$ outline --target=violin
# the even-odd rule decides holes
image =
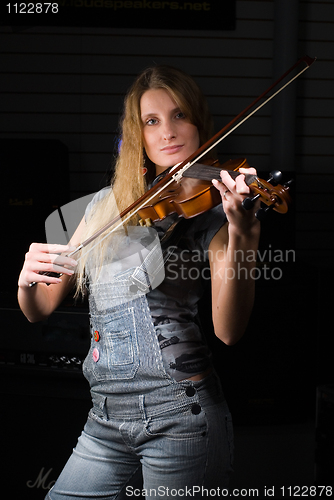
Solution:
[[[212,208],[222,201],[218,191],[212,184],[212,179],[220,179],[220,173],[221,169],[228,170],[232,177],[239,175],[237,170],[242,166],[248,166],[246,159],[230,160],[221,166],[214,161],[204,166],[197,162],[236,129],[297,78],[315,62],[316,58],[305,56],[300,59],[277,80],[217,133],[184,161],[169,172],[154,186],[107,224],[83,242],[72,252],[67,256],[73,256],[110,228],[112,233],[137,213],[139,214],[143,225],[163,218],[172,213],[176,213],[183,217],[188,218],[194,217]],[[265,181],[254,175],[245,175],[245,181],[250,187],[254,195],[243,200],[243,206],[247,211],[254,206],[254,202],[259,198],[268,208],[257,210],[256,217],[261,220],[267,211],[273,209],[280,213],[286,213],[291,200],[289,193],[289,185],[292,181],[284,185],[278,184],[282,178],[280,172],[272,172],[269,180]],[[262,102],[258,104],[265,97],[294,70],[302,63],[306,66]],[[42,274],[54,276],[60,274],[47,272]],[[35,286],[35,282],[29,286]]]
[[[235,159],[228,161],[221,165],[218,160],[206,160],[203,164],[195,163],[181,174],[183,175],[170,184],[156,195],[150,199],[150,203],[138,210],[141,225],[149,225],[174,213],[181,217],[189,219],[207,211],[221,203],[221,196],[218,190],[212,184],[212,179],[220,179],[220,171],[225,169],[234,180],[239,174],[238,170],[242,167],[250,168],[246,159]],[[267,206],[266,210],[261,208],[254,214],[259,220],[263,220],[267,212],[272,209],[282,214],[287,212],[291,199],[289,192],[291,181],[283,185],[279,184],[282,176],[281,172],[275,171],[270,173],[270,178],[266,181],[260,179],[257,175],[245,174],[245,182],[251,189],[253,196],[244,198],[242,205],[247,210],[252,209],[257,198]]]

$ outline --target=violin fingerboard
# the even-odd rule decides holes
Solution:
[[[213,179],[221,180],[220,173],[222,168],[196,163],[183,172],[182,176],[185,177],[194,178],[198,179],[211,181]],[[245,181],[248,186],[257,180],[257,175],[245,174]],[[228,171],[229,175],[234,179],[241,173],[237,171]]]

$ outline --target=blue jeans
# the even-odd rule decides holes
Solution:
[[[220,382],[214,371],[200,381],[185,380],[177,383],[164,369],[159,345],[145,295],[124,300],[124,294],[128,293],[128,273],[123,273],[114,284],[92,287],[90,300],[92,337],[92,345],[84,364],[84,373],[90,383],[93,403],[86,425],[70,458],[55,485],[45,498],[53,500],[85,499],[89,498],[109,500],[137,497],[141,494],[149,498],[164,497],[178,499],[187,496],[202,498],[211,496],[209,491],[227,488],[232,461],[233,447],[233,436],[231,417],[221,389]],[[142,476],[143,484],[137,482]]]

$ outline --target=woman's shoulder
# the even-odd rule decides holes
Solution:
[[[85,211],[85,218],[87,221],[87,218],[91,211],[94,206],[95,205],[111,192],[111,188],[112,187],[108,186],[103,188],[100,191],[96,192],[92,199],[88,204]]]

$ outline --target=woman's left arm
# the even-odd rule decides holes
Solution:
[[[216,334],[224,343],[231,345],[237,342],[242,336],[247,326],[254,302],[255,288],[255,278],[253,270],[256,265],[256,259],[260,233],[260,223],[255,217],[256,205],[253,210],[246,211],[241,204],[244,198],[249,194],[250,190],[244,181],[244,175],[238,176],[235,182],[227,172],[221,171],[222,183],[213,180],[214,185],[221,192],[223,207],[228,221],[213,238],[209,246],[212,287],[212,308],[213,322]],[[240,169],[241,173],[256,173],[254,169]]]

